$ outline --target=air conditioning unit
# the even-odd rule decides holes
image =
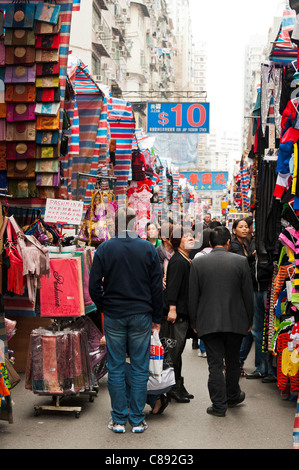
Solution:
[[[116,74],[111,74],[109,78],[111,79],[109,80],[116,80]]]
[[[122,9],[122,14],[125,16],[129,15],[128,14],[128,10],[125,8]]]

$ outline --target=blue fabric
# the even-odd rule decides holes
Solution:
[[[294,145],[292,141],[289,141],[284,143],[280,144],[279,148],[277,164],[277,168],[276,169],[277,173],[287,174],[290,173],[289,162],[292,156],[292,154],[294,150]]]
[[[110,396],[112,409],[111,414],[113,421],[118,424],[126,424],[127,419],[132,426],[137,426],[144,420],[145,416],[143,412],[147,397],[147,385],[149,374],[150,343],[152,322],[151,315],[147,314],[141,314],[137,315],[130,315],[123,318],[111,318],[108,316],[104,316],[104,325],[107,350],[108,388]],[[127,347],[129,355],[132,373],[131,380],[131,386],[129,404],[128,409],[126,381],[126,357]]]

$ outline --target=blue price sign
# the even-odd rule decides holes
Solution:
[[[209,133],[209,127],[210,107],[209,103],[148,103],[147,116],[147,133]]]

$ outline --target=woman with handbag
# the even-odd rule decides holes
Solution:
[[[164,298],[164,314],[161,324],[160,337],[165,353],[169,355],[171,364],[174,368],[176,384],[168,394],[168,399],[174,398],[177,402],[184,403],[188,403],[194,396],[186,391],[184,384],[184,380],[181,374],[182,370],[182,355],[185,347],[189,325],[188,302],[189,304],[189,276],[191,260],[189,255],[194,246],[194,238],[191,228],[186,229],[180,226],[175,226],[171,235],[171,243],[175,252],[169,261],[167,269],[165,297]]]

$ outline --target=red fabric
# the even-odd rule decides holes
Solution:
[[[80,316],[80,298],[77,259],[50,259],[50,278],[41,277],[40,303],[41,301],[41,316],[48,317],[61,317]]]

